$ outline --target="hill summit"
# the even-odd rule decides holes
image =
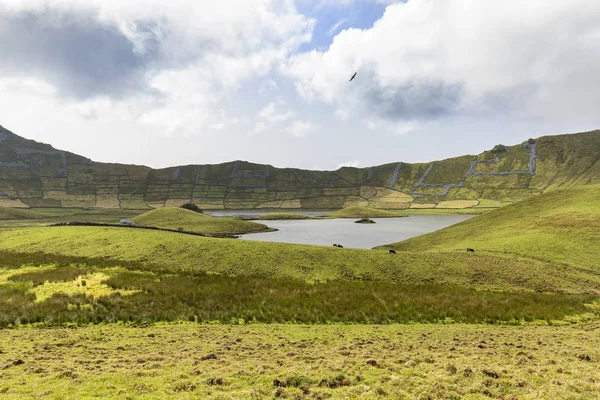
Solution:
[[[478,155],[468,155],[427,163],[393,163],[365,168],[343,167],[335,171],[313,171],[256,164],[239,160],[215,165],[190,165],[159,169],[144,166],[102,163],[18,136],[0,126],[0,207],[58,207],[146,209],[180,205],[187,202],[194,202],[204,209],[246,209],[250,208],[293,209],[337,209],[353,206],[371,207],[380,209],[497,207],[560,187],[600,183],[600,131],[542,137],[511,146],[500,144]]]

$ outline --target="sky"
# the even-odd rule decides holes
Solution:
[[[467,154],[477,154],[498,144],[514,145],[532,137],[600,129],[600,2],[596,0],[407,0],[169,0],[0,0],[0,124],[17,134],[100,161],[147,165],[156,168],[178,165],[216,163],[241,160],[283,167],[331,170],[344,166],[365,167],[393,162],[425,162]]]

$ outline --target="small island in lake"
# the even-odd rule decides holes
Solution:
[[[367,218],[362,218],[359,220],[355,221],[355,223],[368,224],[373,224],[376,222],[371,219]]]

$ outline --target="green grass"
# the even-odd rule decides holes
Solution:
[[[79,398],[129,398],[152,399],[174,398],[239,399],[283,398],[294,399],[421,399],[434,398],[457,399],[515,398],[528,400],[547,399],[597,399],[600,395],[598,372],[600,356],[599,323],[563,327],[549,326],[507,327],[472,325],[354,325],[267,325],[223,326],[186,323],[148,326],[106,325],[46,329],[31,327],[0,331],[0,361],[3,366],[0,391],[5,398]]]
[[[292,213],[278,212],[263,214],[255,219],[262,220],[296,220],[317,219],[321,219],[321,217],[317,217],[309,215]]]
[[[13,208],[4,207],[0,207],[0,220],[10,220],[33,219],[38,219],[46,217],[38,212],[25,209]]]
[[[592,319],[592,309],[585,306],[598,298],[588,295],[547,294],[481,291],[451,286],[395,284],[386,282],[341,280],[318,283],[310,283],[295,279],[279,279],[245,276],[236,277],[211,274],[178,275],[125,270],[121,267],[101,268],[78,265],[36,268],[29,268],[24,273],[17,269],[0,271],[5,282],[0,284],[0,327],[31,323],[58,325],[68,323],[130,322],[143,323],[167,321],[181,321],[235,323],[242,321],[246,323],[400,323],[433,322],[504,323],[520,324],[524,322],[562,320],[567,316],[586,315]],[[95,277],[102,277],[98,282],[86,284]],[[96,291],[102,285],[104,291]]]
[[[176,207],[166,207],[153,210],[137,216],[132,219],[137,224],[143,226],[152,226],[166,229],[181,230],[192,232],[208,234],[226,234],[233,235],[265,231],[269,229],[266,225],[253,222],[229,218],[215,217]]]
[[[393,256],[386,251],[338,248],[200,237],[169,232],[105,227],[45,227],[39,228],[0,230],[0,250],[9,251],[3,255],[3,263],[8,263],[11,255],[17,253],[36,254],[43,259],[66,256],[85,259],[118,261],[124,264],[133,263],[137,269],[154,272],[187,273],[214,273],[311,281],[344,280],[365,280],[412,284],[438,284],[490,289],[514,290],[561,291],[577,293],[585,292],[600,293],[600,276],[593,271],[515,255],[455,252],[400,252]]]
[[[351,207],[347,207],[340,210],[334,212],[328,215],[329,218],[376,218],[399,217],[405,217],[404,210],[402,212],[396,211],[383,210],[366,207],[356,206]]]
[[[477,254],[517,255],[577,268],[595,274],[600,274],[600,188],[599,184],[553,191],[516,203],[511,204],[439,231],[388,246],[397,250],[429,252],[465,252],[467,247],[475,249]]]

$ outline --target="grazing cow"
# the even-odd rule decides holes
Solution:
[[[338,245],[337,247],[342,248],[343,248],[343,246],[339,244]]]
[[[475,252],[475,250],[471,248],[467,248],[467,252]]]
[[[390,249],[389,252],[391,254],[396,254],[396,251],[392,249]]]
[[[340,245],[336,244],[333,244],[334,247],[338,247]]]

